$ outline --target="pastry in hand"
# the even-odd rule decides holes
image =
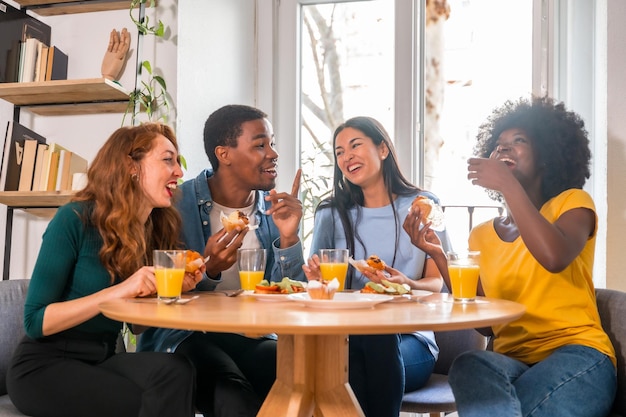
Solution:
[[[367,272],[374,273],[379,270],[384,272],[386,266],[385,262],[376,255],[371,255],[365,260],[356,260],[356,261],[349,257],[349,263],[357,269],[360,273]]]
[[[439,205],[438,205],[432,200],[426,196],[420,195],[415,198],[412,203],[410,209],[411,212],[418,211],[421,213],[421,221],[424,225],[429,222],[431,223],[431,228],[438,231],[443,230],[443,211]]]
[[[384,271],[386,266],[384,262],[376,255],[370,255],[366,261],[367,265],[375,270],[379,270]]]
[[[223,226],[226,230],[226,232],[230,232],[234,230],[238,227],[241,229],[245,228],[248,225],[249,221],[248,217],[242,212],[238,210],[234,210],[228,217],[222,212],[220,217]]]
[[[188,272],[193,273],[203,265],[204,261],[203,256],[199,253],[195,251],[191,250],[186,250],[186,262],[185,271]]]

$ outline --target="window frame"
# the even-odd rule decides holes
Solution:
[[[532,0],[533,4],[533,94],[547,94],[564,103],[583,117],[589,132],[592,155],[591,177],[584,188],[594,197],[599,220],[596,253],[606,254],[607,182],[606,166],[607,162],[607,0],[584,2],[573,0]],[[278,189],[291,189],[291,181],[299,165],[300,103],[298,93],[300,89],[300,26],[302,5],[357,1],[353,0],[255,0],[256,16],[256,105],[269,111],[277,139],[277,149],[280,155]],[[425,0],[394,0],[396,9],[396,33],[412,33],[411,38],[397,36],[395,66],[396,99],[394,135],[402,169],[415,184],[423,184],[423,130],[420,122],[424,119],[423,58]],[[597,256],[594,268],[594,277],[597,286],[603,287],[606,282],[606,256]]]

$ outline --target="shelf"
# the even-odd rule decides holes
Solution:
[[[85,0],[81,1],[69,0],[14,0],[19,4],[21,8],[26,8],[41,16],[48,16],[92,12],[96,12],[128,9],[130,6],[130,0]]]
[[[0,203],[9,207],[23,209],[56,208],[69,202],[74,195],[75,191],[4,191],[0,193]]]
[[[5,100],[17,106],[24,107],[33,113],[41,115],[68,115],[106,113],[123,113],[127,107],[130,93],[114,82],[103,78],[68,80],[22,83],[0,83],[0,98]]]

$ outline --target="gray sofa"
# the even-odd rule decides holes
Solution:
[[[465,330],[455,332],[441,332],[437,334],[437,340],[442,342],[440,348],[452,350],[442,355],[443,361],[436,365],[435,372],[429,381],[428,385],[420,390],[406,393],[403,400],[402,411],[409,412],[428,413],[432,416],[439,416],[441,412],[449,412],[455,410],[454,398],[447,382],[447,370],[454,358],[449,357],[471,348],[477,349],[482,347],[474,346],[476,335],[468,335]],[[597,303],[603,327],[609,336],[616,350],[618,383],[617,392],[612,412],[609,417],[626,417],[626,292],[606,289],[596,289]]]
[[[29,281],[26,278],[21,280],[8,280],[0,281],[0,417],[9,417],[24,416],[24,414],[20,413],[11,402],[6,390],[6,374],[9,362],[13,352],[17,344],[24,334],[23,325],[23,313],[24,303]]]

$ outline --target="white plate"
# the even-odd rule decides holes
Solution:
[[[256,293],[252,290],[246,290],[243,294],[254,298],[259,301],[276,302],[283,302],[288,301],[287,296],[291,294],[270,294]]]
[[[380,303],[391,300],[393,297],[387,295],[342,292],[337,292],[332,300],[315,299],[311,299],[308,293],[289,294],[286,299],[297,302],[307,307],[322,309],[356,309],[371,308]]]
[[[412,290],[410,294],[409,293],[401,295],[392,295],[393,299],[389,301],[393,303],[398,302],[402,302],[415,301],[420,298],[428,296],[433,294],[433,292],[424,290]]]

